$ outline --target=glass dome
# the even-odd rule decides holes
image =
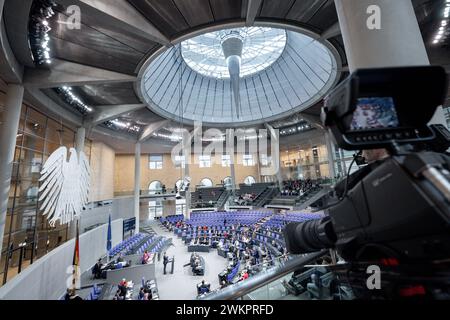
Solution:
[[[242,59],[241,66],[241,77],[247,77],[262,71],[266,69],[276,62],[283,52],[286,46],[287,40],[287,35],[285,30],[280,29],[257,27],[227,29],[198,36],[181,43],[181,50],[183,59],[191,69],[204,76],[219,79],[228,79],[230,78],[222,47],[222,43],[229,38],[233,37],[241,39],[243,43]]]
[[[241,127],[279,120],[307,109],[319,102],[337,82],[341,73],[340,68],[342,64],[337,53],[330,44],[313,38],[309,35],[289,30],[262,28],[227,29],[202,36],[201,39],[209,39],[210,42],[200,41],[198,37],[173,46],[155,56],[142,72],[139,86],[141,97],[156,114],[166,118],[192,125],[196,122],[202,122],[204,126],[219,127]],[[243,30],[249,33],[247,45],[243,48],[239,82],[235,84],[229,76],[229,72],[223,48],[231,38],[244,38]],[[252,41],[255,45],[248,46]]]

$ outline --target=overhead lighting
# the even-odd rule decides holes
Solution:
[[[445,2],[446,4],[443,10],[444,19],[440,22],[440,25],[437,32],[434,37],[432,43],[434,44],[438,44],[446,40],[448,36],[448,22],[447,18],[449,18],[450,12],[450,0],[446,0]]]
[[[119,119],[115,119],[106,122],[105,125],[111,128],[123,130],[125,130],[132,133],[138,133],[141,131],[141,127],[137,125],[134,125],[129,122],[125,122]]]
[[[169,135],[161,133],[154,133],[153,136],[160,138],[166,139],[171,141],[174,142],[179,142],[183,140],[183,138],[182,136],[174,135],[176,134]]]
[[[73,106],[77,109],[83,114],[88,113],[93,111],[93,109],[82,101],[73,91],[71,87],[67,86],[64,86],[56,89],[56,92],[62,96],[64,101],[69,104]]]
[[[55,15],[53,8],[56,7],[56,3],[52,0],[35,0],[32,5],[30,12],[29,35],[29,42],[34,62],[36,66],[41,66],[47,64],[51,64],[51,57],[49,43],[50,45],[50,38],[48,34],[51,30],[48,19],[49,19]]]

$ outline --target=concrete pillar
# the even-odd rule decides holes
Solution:
[[[134,215],[136,219],[136,224],[135,233],[139,232],[140,210],[140,206],[141,172],[140,164],[141,160],[141,143],[137,142],[135,146],[135,175],[134,196]]]
[[[403,66],[413,66],[430,65],[429,60],[411,0],[357,0],[334,0],[338,15],[348,61],[350,72],[362,68],[392,67]],[[442,108],[439,107],[431,123],[441,123],[446,125],[445,117]],[[379,29],[373,29],[376,23],[379,18]]]
[[[7,90],[4,117],[4,121],[0,127],[0,255],[2,251],[3,240],[5,228],[7,210],[9,194],[11,186],[11,177],[12,173],[15,150],[17,136],[20,119],[24,90],[23,86],[19,85],[9,85]]]
[[[185,202],[186,200],[185,207],[186,205],[185,212],[185,217],[186,219],[190,219],[191,207],[191,193],[190,191],[191,185],[186,189],[185,196]],[[191,156],[190,151],[189,149],[189,153],[185,152],[185,159],[184,178],[186,177],[190,177],[190,162]],[[191,183],[192,185],[192,180]]]
[[[328,131],[325,135],[327,151],[328,160],[329,164],[329,174],[331,179],[335,179],[336,176],[335,167],[334,151],[335,152],[333,145],[333,141],[329,132]]]
[[[80,127],[77,129],[76,136],[76,149],[78,155],[82,151],[84,152],[86,133],[86,129],[84,127]]]
[[[235,135],[234,130],[230,129],[226,131],[227,136],[226,145],[226,152],[230,157],[230,173],[232,188],[232,192],[233,198],[236,194],[236,184],[235,163],[236,157],[235,150]]]
[[[232,182],[232,189],[233,197],[236,193],[236,182],[235,165],[234,163],[235,159],[235,155],[233,154],[231,155],[230,156],[230,175]]]

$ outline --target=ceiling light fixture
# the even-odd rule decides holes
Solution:
[[[52,63],[49,44],[50,44],[50,38],[48,34],[51,30],[48,19],[49,19],[55,15],[53,8],[57,6],[55,2],[51,0],[34,0],[30,13],[29,26],[29,41],[33,59],[36,66],[41,66]]]
[[[141,127],[140,126],[135,124],[131,124],[130,122],[125,122],[119,119],[113,119],[115,120],[111,120],[104,123],[106,126],[112,129],[117,129],[126,131],[132,133],[138,133],[141,131]]]
[[[63,99],[64,101],[75,108],[80,112],[83,114],[86,114],[92,112],[93,110],[91,107],[86,104],[74,93],[72,88],[68,86],[62,86],[64,87],[56,88],[55,90]]]

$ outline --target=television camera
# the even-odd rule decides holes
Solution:
[[[176,199],[182,199],[183,197],[182,193],[183,195],[188,189],[189,191],[190,184],[191,182],[191,178],[186,176],[182,181],[177,191],[176,195]]]
[[[444,103],[448,88],[447,75],[442,67],[428,66],[357,70],[326,97],[321,117],[323,123],[332,134],[337,145],[342,149],[359,151],[364,150],[385,149],[389,156],[370,163],[337,185],[335,195],[325,209],[326,218],[287,225],[284,231],[288,251],[294,254],[303,254],[329,248],[338,254],[344,262],[330,267],[340,280],[349,283],[358,297],[395,297],[411,295],[429,295],[435,298],[438,291],[443,296],[450,286],[450,156],[446,152],[450,146],[450,132],[442,125],[428,125],[438,107]],[[366,284],[368,276],[366,270],[371,264],[381,267],[382,290],[369,291]]]

